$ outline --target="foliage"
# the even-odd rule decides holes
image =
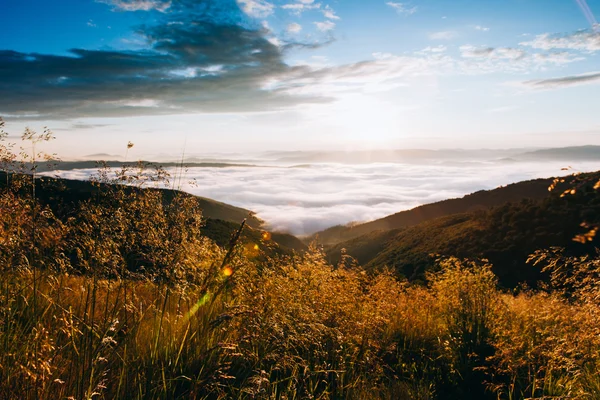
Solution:
[[[120,170],[101,169],[100,182],[128,182],[131,186],[98,184],[103,188],[69,206],[39,202],[34,189],[38,184],[34,175],[8,174],[0,193],[0,398],[45,399],[302,399],[485,399],[550,398],[595,399],[600,397],[600,264],[596,255],[574,255],[566,250],[552,249],[535,253],[530,259],[549,276],[548,285],[511,292],[502,291],[490,263],[437,257],[433,270],[423,275],[422,285],[400,280],[394,270],[366,271],[346,253],[339,263],[329,264],[323,251],[313,244],[305,253],[268,254],[269,244],[275,236],[265,233],[251,247],[242,242],[244,223],[220,245],[203,235],[202,211],[193,197],[181,195],[166,200],[162,191],[144,189],[142,183],[167,177],[128,167]],[[453,233],[447,243],[460,249],[457,237],[475,246],[491,245],[462,233],[461,224],[471,224],[472,230],[492,226],[506,216],[520,229],[530,229],[520,222],[525,209],[540,219],[531,202],[478,214],[476,222],[462,214],[437,221],[434,226]],[[7,147],[0,147],[4,161],[15,168],[20,159]],[[584,200],[572,195],[561,200],[581,205]]]
[[[572,240],[579,235],[589,234],[587,226],[594,226],[600,223],[600,194],[592,187],[600,177],[598,173],[578,175],[578,180],[587,179],[578,184],[576,193],[562,198],[556,193],[543,200],[524,200],[514,203],[508,203],[490,209],[438,218],[415,226],[397,230],[374,232],[335,246],[327,251],[329,260],[335,264],[343,247],[369,270],[377,270],[384,266],[392,268],[401,275],[413,280],[423,279],[425,271],[435,269],[435,258],[429,254],[438,254],[463,258],[484,258],[489,260],[503,287],[516,288],[522,281],[534,286],[543,276],[540,269],[527,264],[528,256],[537,250],[557,246],[564,247],[568,253],[573,255],[594,254],[599,238],[592,237],[583,244]]]

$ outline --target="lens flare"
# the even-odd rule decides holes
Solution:
[[[579,6],[583,13],[585,17],[588,21],[595,32],[600,32],[600,26],[597,21],[586,0],[575,0]]]
[[[230,267],[225,267],[222,272],[224,276],[228,277],[232,275],[233,273],[233,269]]]
[[[210,300],[211,296],[209,292],[207,292],[200,298],[198,302],[195,303],[186,315],[185,318],[186,322],[190,318],[196,313],[197,313],[200,308]]]

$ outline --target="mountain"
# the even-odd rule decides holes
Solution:
[[[546,160],[567,161],[572,162],[573,160],[584,161],[596,161],[600,160],[600,146],[587,145],[587,146],[568,147],[560,148],[543,149],[524,153],[514,156],[515,159],[521,161],[535,161]]]
[[[391,150],[334,151],[307,151],[273,152],[264,153],[264,157],[283,163],[342,163],[353,164],[376,163],[425,163],[451,161],[462,161],[466,160],[477,161],[486,161],[509,157],[531,149],[453,149],[439,150],[417,149],[393,149]]]
[[[484,209],[433,218],[412,226],[394,229],[373,231],[335,245],[326,250],[330,262],[337,263],[341,260],[342,249],[370,271],[387,267],[396,271],[398,275],[414,280],[422,279],[426,271],[434,267],[435,255],[454,256],[461,258],[487,258],[494,266],[494,271],[505,287],[514,287],[523,281],[533,285],[541,276],[539,269],[526,263],[528,256],[537,250],[555,246],[564,247],[573,254],[592,254],[600,243],[597,237],[584,245],[573,240],[576,235],[590,231],[580,225],[584,222],[597,227],[600,223],[600,193],[592,187],[600,178],[600,172],[569,178],[563,185],[577,189],[574,195],[560,196],[565,190],[559,189],[541,199],[527,198]],[[536,188],[541,180],[520,183],[515,186],[523,189],[527,187]]]
[[[492,190],[482,190],[457,199],[451,199],[420,206],[410,210],[404,211],[370,222],[346,226],[336,226],[317,233],[308,238],[307,241],[315,240],[326,245],[331,245],[367,234],[374,231],[395,229],[412,226],[432,219],[450,215],[483,209],[525,199],[542,199],[549,196],[548,188],[553,178],[526,181],[512,184]]]
[[[238,167],[259,168],[261,167],[253,164],[218,161],[202,162],[190,162],[186,161],[183,165],[179,162],[167,162],[157,163],[145,161],[125,162],[113,159],[106,161],[85,160],[79,161],[65,161],[51,160],[45,163],[38,163],[36,168],[38,172],[67,171],[79,169],[84,169],[97,170],[99,166],[113,168],[116,170],[123,168],[135,169],[142,165],[150,167],[173,168],[217,168]],[[25,163],[24,168],[31,171],[32,163]]]
[[[175,196],[190,196],[195,198],[200,206],[205,223],[202,233],[223,247],[228,245],[231,235],[239,228],[241,221],[246,220],[246,226],[242,239],[249,242],[258,243],[261,237],[263,221],[258,218],[249,210],[224,203],[212,199],[196,196],[175,190],[150,188],[144,188],[143,190],[162,192],[164,200],[168,202]],[[38,177],[36,187],[36,196],[42,204],[47,204],[60,215],[66,215],[79,203],[87,200],[107,189],[108,184],[103,183],[99,184],[85,181],[46,177]],[[288,253],[303,250],[308,247],[294,236],[288,234],[272,233],[272,240],[276,245],[276,252]],[[5,172],[0,171],[0,189],[5,185],[7,176]],[[127,194],[140,189],[129,186],[121,186]]]

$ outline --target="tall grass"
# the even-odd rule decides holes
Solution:
[[[238,242],[243,226],[233,234],[228,248],[221,248],[202,235],[202,213],[192,197],[181,195],[167,201],[161,191],[142,190],[144,185],[168,177],[161,171],[151,174],[143,168],[101,169],[97,181],[138,186],[134,191],[113,184],[60,215],[47,205],[37,203],[24,175],[10,174],[0,193],[0,398],[39,399],[445,399],[595,399],[600,398],[600,291],[600,269],[598,259],[565,257],[557,250],[540,252],[531,259],[551,274],[550,285],[537,291],[523,290],[513,293],[500,290],[488,264],[450,258],[440,259],[438,272],[427,275],[427,284],[409,284],[387,272],[371,274],[364,271],[348,255],[336,266],[329,265],[316,245],[303,254],[270,258]],[[4,169],[18,173],[13,147],[0,147]]]

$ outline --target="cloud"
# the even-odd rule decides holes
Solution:
[[[520,43],[521,45],[531,47],[537,49],[550,50],[557,49],[582,51],[592,53],[600,50],[600,32],[587,30],[585,31],[579,31],[572,33],[559,35],[546,33],[541,35],[536,36],[533,40]]]
[[[405,3],[402,3],[389,1],[385,4],[393,8],[400,14],[412,15],[412,14],[416,13],[418,9],[416,6],[410,7]]]
[[[478,25],[474,26],[474,29],[480,31],[486,32],[490,31],[490,28],[489,27],[485,27]]]
[[[513,163],[476,162],[459,166],[433,162],[420,164],[388,164],[378,163],[358,165],[328,164],[313,164],[305,168],[294,168],[267,166],[260,168],[231,167],[227,168],[189,168],[185,174],[188,179],[196,178],[196,187],[187,186],[183,189],[192,193],[256,211],[259,217],[266,220],[270,229],[291,232],[298,235],[309,234],[335,225],[376,219],[423,204],[459,197],[483,189],[491,189],[514,182],[541,177],[557,176],[566,161],[539,163]],[[61,176],[75,179],[87,179],[93,170],[64,171]],[[583,171],[600,169],[600,163],[579,163],[578,167]]]
[[[265,0],[236,0],[241,9],[249,16],[255,18],[265,18],[273,14],[275,6],[267,1]]]
[[[330,21],[325,21],[323,22],[315,22],[314,24],[316,25],[317,29],[323,32],[326,32],[334,29],[336,25],[334,22]]]
[[[334,96],[354,92],[388,91],[406,84],[410,79],[418,76],[433,75],[445,71],[450,71],[455,63],[452,58],[444,54],[439,53],[416,57],[406,56],[397,56],[385,53],[373,53],[373,59],[344,65],[319,68],[311,68],[306,66],[298,67],[287,74],[281,75],[280,79],[274,79],[269,82],[269,87],[291,95],[315,96],[319,97],[327,95]]]
[[[97,124],[83,123],[79,122],[81,123],[75,123],[71,125],[70,129],[76,130],[91,129],[109,126],[112,126],[109,124]]]
[[[161,14],[158,23],[137,27],[137,35],[145,40],[146,46],[134,51],[71,49],[69,55],[53,55],[0,50],[0,91],[11,96],[0,96],[0,115],[13,115],[32,118],[67,119],[81,117],[114,117],[136,115],[160,115],[204,112],[271,111],[307,103],[330,101],[329,97],[294,96],[275,90],[265,90],[265,82],[294,72],[298,67],[286,65],[283,53],[294,47],[318,48],[322,43],[275,43],[267,30],[261,27],[255,28],[243,23],[245,16],[233,1],[226,3],[220,0],[173,0],[168,12]]]
[[[439,45],[434,47],[430,46],[427,47],[415,53],[418,54],[426,55],[428,54],[443,53],[447,51],[447,47],[443,45]]]
[[[465,45],[459,47],[462,57],[469,58],[486,58],[505,59],[518,60],[522,59],[528,55],[523,49],[507,48],[476,47],[469,45]]]
[[[323,14],[325,17],[326,18],[334,20],[340,20],[341,18],[335,14],[335,12],[328,4],[323,11],[322,9]]]
[[[318,9],[322,8],[320,3],[314,3],[314,1],[306,0],[299,0],[298,2],[285,4],[281,6],[281,8],[289,11],[295,15],[300,15],[304,12],[309,10]]]
[[[97,0],[97,2],[112,5],[116,11],[147,11],[154,10],[164,12],[171,7],[171,1],[157,0]]]
[[[522,82],[520,84],[531,89],[542,89],[540,90],[556,89],[580,85],[600,83],[600,71],[598,72],[594,72],[578,75],[568,76],[557,78],[538,80],[533,80]]]
[[[450,40],[456,38],[458,35],[458,33],[454,31],[442,31],[438,32],[430,33],[429,38],[432,40]]]
[[[287,26],[287,32],[292,33],[297,33],[301,31],[302,30],[302,26],[300,24],[296,23],[292,23]]]
[[[171,115],[176,114],[278,111],[306,104],[331,102],[347,94],[390,90],[409,84],[412,78],[445,74],[479,74],[499,72],[528,72],[551,65],[561,65],[582,59],[568,51],[534,51],[530,48],[481,48],[469,45],[460,47],[461,57],[450,56],[445,46],[429,47],[410,56],[375,53],[371,59],[335,66],[317,62],[290,65],[285,62],[287,52],[294,48],[317,49],[330,42],[297,43],[275,37],[267,25],[248,19],[244,5],[233,0],[172,0],[167,10],[151,23],[137,27],[134,37],[139,39],[131,50],[103,50],[71,49],[69,55],[54,55],[0,50],[0,92],[11,94],[0,98],[0,115],[23,119],[69,119],[89,117],[119,117],[135,115]],[[328,19],[314,24],[323,32],[328,32],[337,25]],[[315,7],[320,4],[305,0],[293,4]],[[291,33],[299,27],[290,23]]]
[[[90,18],[86,24],[87,26],[92,27],[97,27],[97,24],[94,23],[92,19],[91,20]]]
[[[543,69],[549,66],[559,66],[579,61],[584,58],[567,52],[562,52],[532,53],[520,48],[498,47],[500,48],[488,47],[480,47],[469,45],[464,45],[459,47],[462,60],[458,62],[458,68],[465,73],[476,74],[499,72],[503,72],[524,73]]]

